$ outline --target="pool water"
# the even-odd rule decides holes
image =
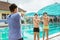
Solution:
[[[34,38],[33,28],[34,28],[33,24],[30,24],[26,25],[22,25],[22,27],[21,27],[24,40],[33,40]],[[49,23],[49,35],[51,35],[60,31],[60,26],[59,28],[60,24],[60,23],[56,24],[58,23]],[[0,40],[8,40],[8,34],[9,28],[7,27],[3,27],[5,28],[0,28]],[[40,34],[39,32],[40,35],[39,35],[41,39],[43,36],[43,25],[42,24],[39,26],[40,30]]]

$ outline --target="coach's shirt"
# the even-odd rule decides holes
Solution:
[[[20,23],[21,19],[19,14],[17,13],[14,13],[10,14],[7,18],[9,30],[9,40],[17,40],[21,38],[22,38],[21,33],[21,24]]]

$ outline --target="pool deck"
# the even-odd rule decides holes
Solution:
[[[7,27],[8,25],[9,24],[1,23],[0,24],[0,28]]]
[[[60,40],[60,32],[50,35],[49,36],[49,40]],[[26,33],[26,35],[24,32],[25,36],[27,36],[29,37],[23,40],[34,40],[34,39],[33,35],[30,35]],[[42,40],[44,39],[42,38],[39,39]],[[45,39],[43,40],[47,40],[46,39],[46,36]]]
[[[49,36],[49,40],[60,40],[60,32],[53,34]],[[43,38],[39,39],[42,40],[42,39]],[[45,39],[46,40],[46,36]]]
[[[53,37],[49,38],[51,40],[59,40],[60,38],[60,32],[55,34],[54,33]]]
[[[60,40],[60,35],[53,38],[48,40]]]

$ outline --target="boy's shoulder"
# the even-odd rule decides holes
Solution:
[[[20,18],[20,17],[19,13],[15,13],[17,14],[13,14],[12,17],[13,18]]]
[[[20,15],[17,13],[14,14],[11,14],[9,16],[11,15],[11,17],[16,17]]]
[[[15,13],[14,16],[20,16],[20,14],[19,13]]]
[[[19,16],[20,17],[19,13],[14,13],[16,14],[10,14],[6,17],[9,18],[11,18],[9,17],[14,18]]]

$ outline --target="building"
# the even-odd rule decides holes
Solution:
[[[9,7],[11,4],[7,2],[0,1],[0,19],[6,19],[7,15],[9,15],[10,14]],[[26,12],[26,11],[20,8],[18,8],[19,12]]]

